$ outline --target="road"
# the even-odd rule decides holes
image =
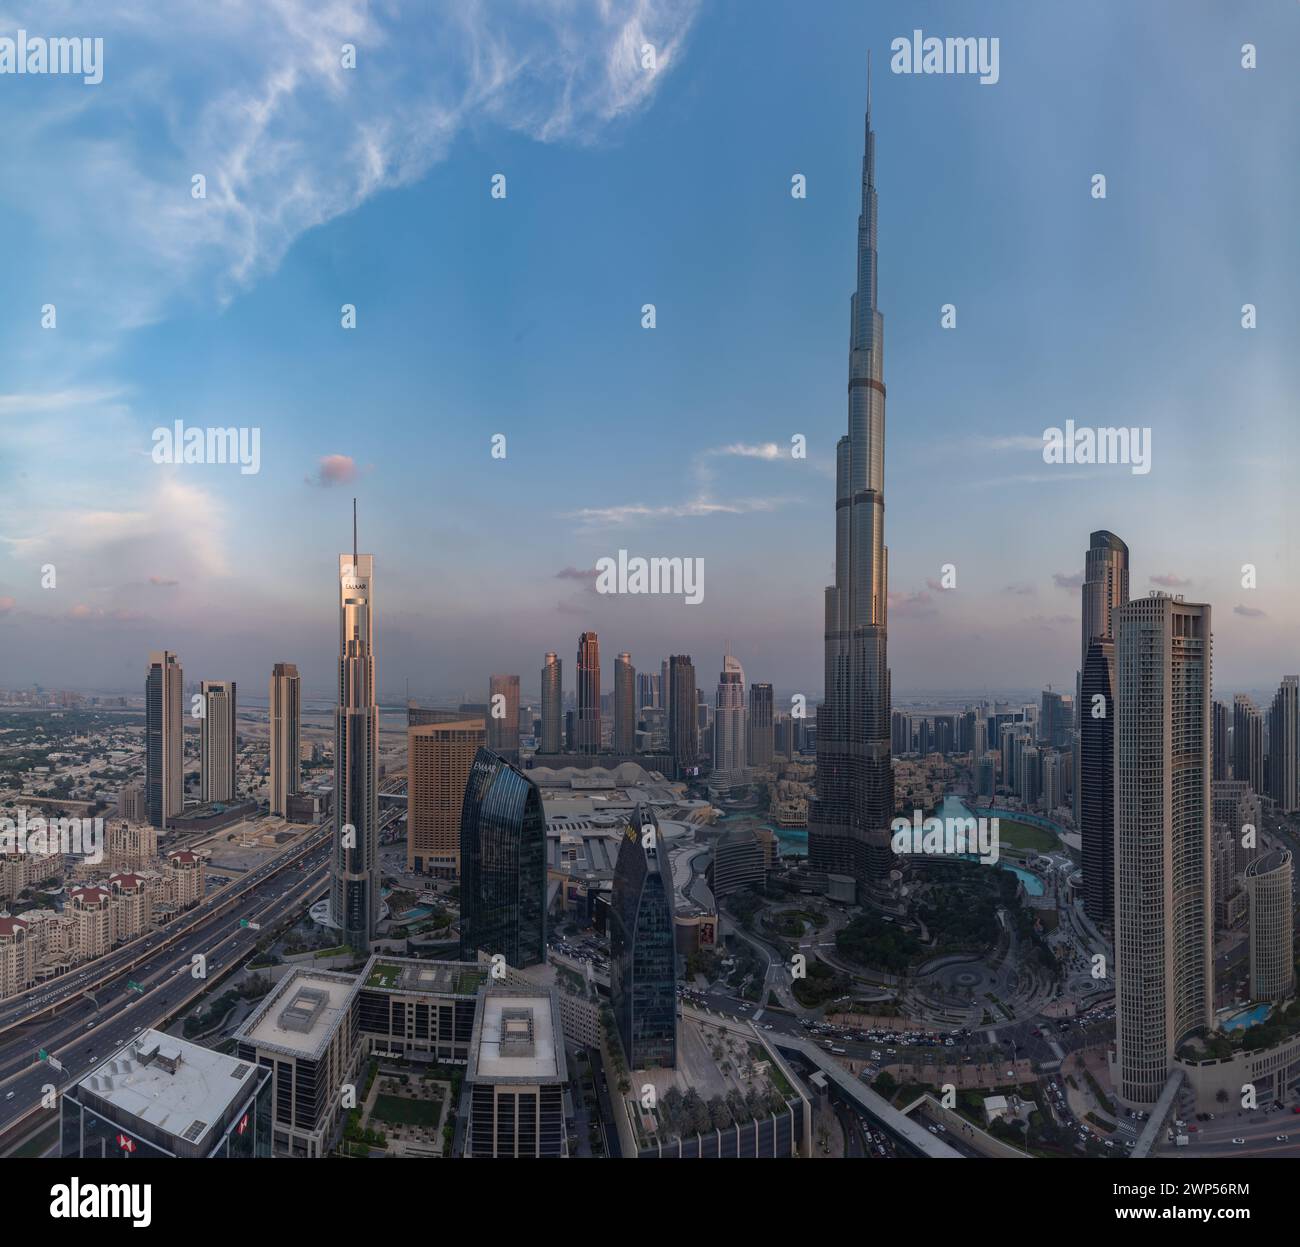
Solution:
[[[240,880],[235,906],[229,906],[230,895],[209,898],[214,902],[196,923],[186,922],[176,935],[156,933],[100,960],[77,975],[72,985],[43,1007],[40,1019],[21,1026],[11,1024],[0,1042],[0,1132],[39,1106],[45,1084],[61,1089],[143,1029],[163,1026],[177,1011],[251,956],[264,932],[239,925],[242,918],[266,929],[303,910],[326,889],[330,848],[328,824],[304,841],[305,855],[293,850]],[[193,955],[206,957],[206,977],[193,978]],[[64,1065],[63,1073],[37,1058],[42,1047]],[[141,993],[128,986],[129,979],[144,989]],[[93,986],[94,1000],[84,993]]]

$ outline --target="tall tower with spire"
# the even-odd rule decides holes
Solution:
[[[887,647],[887,552],[884,542],[884,471],[885,387],[883,381],[883,319],[877,305],[877,200],[874,175],[874,133],[871,122],[870,60],[857,246],[856,290],[851,297],[848,392],[848,432],[837,443],[835,581],[825,592],[825,697],[817,712],[817,788],[809,819],[809,857],[813,868],[853,876],[862,887],[884,880],[894,865],[888,828],[895,811],[891,757],[891,702]]]
[[[339,673],[335,750],[334,849],[331,876],[331,917],[342,932],[343,942],[358,952],[367,952],[379,917],[378,773],[378,718],[373,631],[373,555],[357,553],[355,500],[353,502],[353,553],[339,555]]]

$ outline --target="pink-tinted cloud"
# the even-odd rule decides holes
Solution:
[[[358,479],[360,472],[353,458],[349,456],[338,454],[331,454],[322,457],[319,461],[316,472],[305,477],[305,483],[325,487],[330,487],[350,483]]]

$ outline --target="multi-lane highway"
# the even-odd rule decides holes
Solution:
[[[306,854],[313,853],[328,842],[332,824],[328,822],[312,830],[295,845],[242,876],[230,885],[208,895],[197,905],[156,930],[119,947],[103,957],[73,968],[68,974],[5,999],[0,1005],[0,1035],[13,1026],[25,1024],[42,1015],[50,1015],[85,993],[134,968],[161,946],[208,922],[212,917],[237,912],[246,897],[268,879],[294,864]]]
[[[59,1090],[130,1039],[139,1030],[162,1025],[182,1007],[252,955],[263,931],[302,911],[325,889],[330,848],[330,825],[316,829],[292,849],[270,861],[167,926],[31,994],[7,1002],[0,1024],[0,1134],[40,1109],[43,1089],[49,1085]],[[42,1048],[64,1066],[62,1073],[37,1057]],[[195,956],[203,955],[206,975],[195,978]]]

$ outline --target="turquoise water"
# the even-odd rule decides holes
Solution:
[[[1271,1004],[1265,1002],[1240,1011],[1221,1021],[1220,1026],[1225,1032],[1240,1029],[1246,1029],[1265,1020],[1272,1008]]]
[[[777,837],[782,857],[806,857],[808,852],[808,834],[806,829],[789,829],[773,828]],[[1030,897],[1044,896],[1045,888],[1042,880],[1031,872],[1005,861],[1000,861],[998,865],[1017,874]],[[945,797],[936,814],[942,818],[960,818],[973,817],[972,813],[959,797],[950,794]],[[722,822],[728,821],[724,815]]]
[[[774,828],[778,840],[781,857],[794,857],[807,856],[808,850],[808,834],[806,829],[788,829]]]
[[[1005,860],[999,860],[998,866],[1012,872],[1021,880],[1028,896],[1041,897],[1045,892],[1045,886],[1042,880],[1032,872]],[[976,817],[960,798],[952,794],[947,794],[936,813],[939,818],[965,818]]]
[[[1045,889],[1042,880],[1032,873],[1019,867],[1004,861],[999,861],[999,866],[1015,873],[1024,886],[1027,894],[1034,897],[1043,896]]]

